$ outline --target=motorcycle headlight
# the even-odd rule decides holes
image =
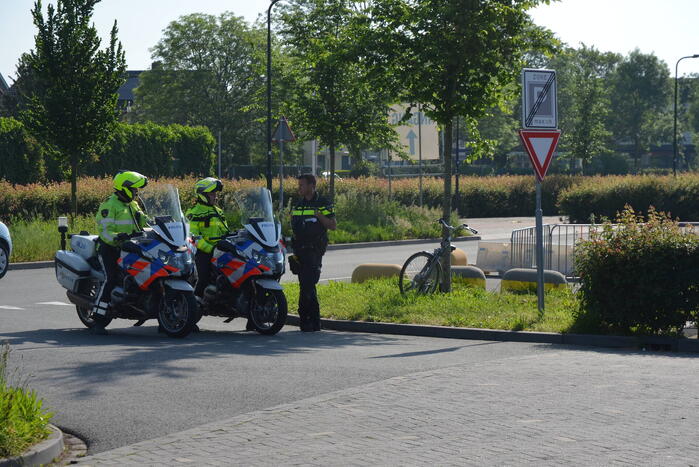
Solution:
[[[192,259],[191,255],[189,251],[181,252],[174,252],[170,253],[161,251],[159,254],[159,259],[165,264],[181,270],[187,269],[192,263]]]

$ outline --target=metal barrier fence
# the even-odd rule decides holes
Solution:
[[[544,268],[558,271],[569,277],[574,276],[574,250],[579,241],[589,240],[591,230],[599,229],[603,226],[596,224],[544,224],[543,228],[544,250]],[[529,227],[515,230],[512,233],[510,242],[511,248],[511,268],[536,268],[536,244],[535,227]]]
[[[544,224],[543,228],[544,250],[544,268],[558,271],[569,277],[574,277],[574,255],[576,246],[579,242],[590,239],[590,233],[604,228],[602,224]],[[511,268],[536,268],[536,244],[535,227],[520,228],[512,231],[510,243]],[[698,222],[684,222],[679,224],[684,230],[697,232]],[[613,223],[612,228],[618,227]]]

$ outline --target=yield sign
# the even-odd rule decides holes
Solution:
[[[531,161],[537,176],[540,181],[544,178],[548,169],[558,142],[560,135],[560,130],[549,130],[545,131],[539,130],[520,130],[520,138],[529,155]]]
[[[292,142],[296,140],[296,137],[290,128],[286,117],[282,116],[280,119],[272,139],[273,142]]]

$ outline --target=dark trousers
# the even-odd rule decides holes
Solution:
[[[101,290],[96,303],[103,302],[109,303],[111,300],[111,293],[117,283],[119,276],[119,268],[117,261],[120,255],[120,249],[116,247],[108,245],[101,241],[98,244],[98,256],[106,276],[106,280]]]
[[[203,297],[204,291],[210,280],[211,270],[211,265],[212,253],[206,253],[199,250],[195,255],[195,261],[198,277],[194,293],[197,297]]]
[[[316,288],[316,285],[319,281],[322,265],[322,254],[318,251],[314,249],[301,249],[295,252],[299,260],[300,269],[298,274],[300,286],[299,308],[298,312],[300,317],[300,326],[302,330],[320,330],[320,311]]]

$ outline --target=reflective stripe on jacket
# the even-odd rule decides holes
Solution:
[[[301,199],[297,201],[292,209],[292,227],[294,235],[294,246],[298,248],[304,245],[315,246],[324,251],[325,247],[328,243],[327,230],[315,216],[315,210],[330,218],[335,218],[334,206],[316,192],[311,200]]]
[[[213,237],[218,237],[226,235],[229,231],[223,212],[220,208],[197,202],[194,207],[188,210],[186,215],[190,222],[190,230],[192,235],[203,237],[196,242],[197,249],[205,253],[211,253],[217,240],[209,240]]]
[[[116,246],[116,238],[119,233],[131,234],[140,230],[147,225],[147,219],[135,200],[127,203],[120,200],[115,193],[99,206],[95,219],[97,224],[100,239],[105,243],[111,246]]]

